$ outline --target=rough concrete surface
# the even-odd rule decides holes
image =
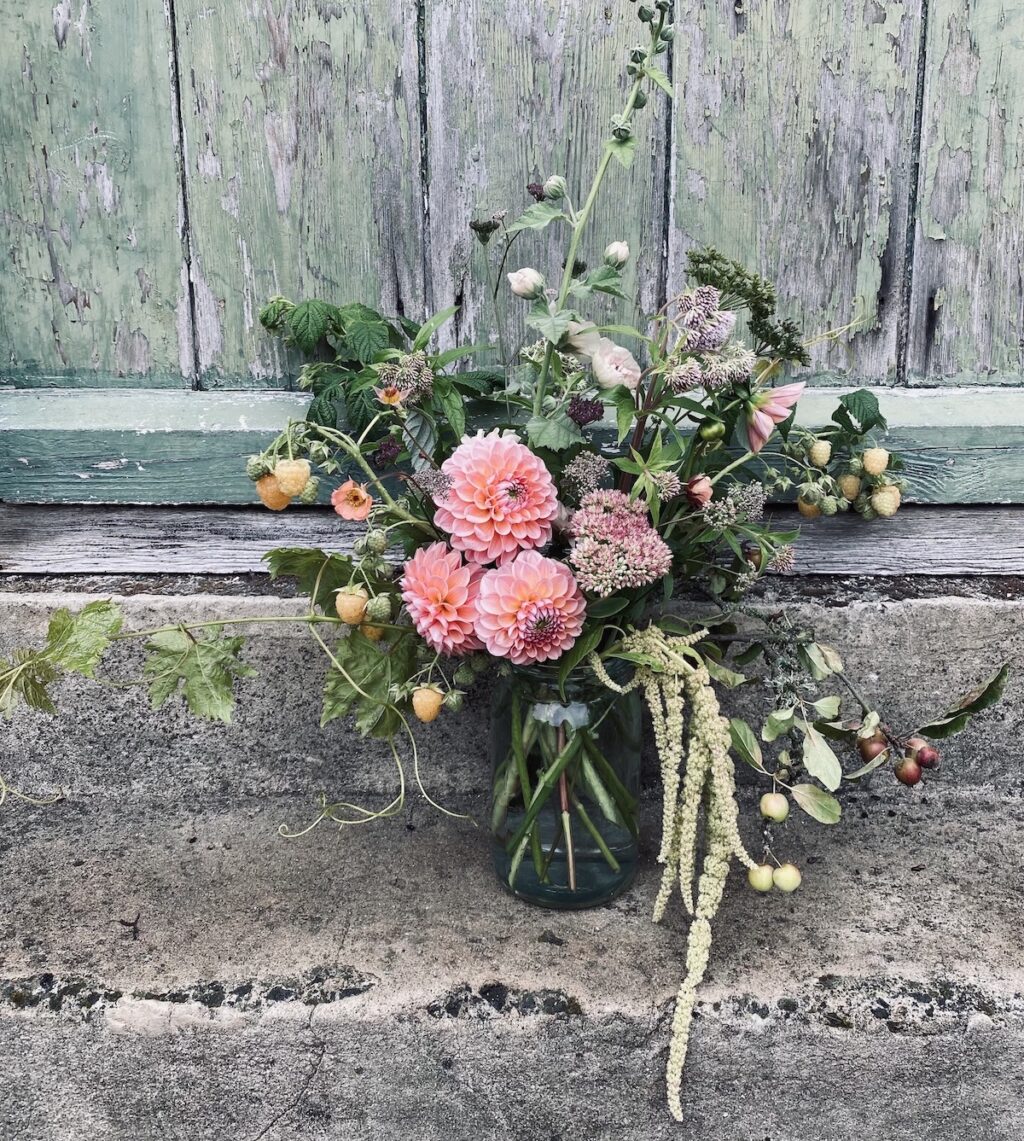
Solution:
[[[181,805],[101,803],[12,810],[3,842],[3,903],[0,909],[0,1116],[11,1138],[391,1138],[771,1138],[776,1141],[919,1137],[1010,1139],[1024,1131],[1018,1059],[1024,1046],[1024,966],[1020,950],[1022,804],[1010,798],[981,808],[972,797],[879,799],[864,793],[834,830],[793,818],[775,837],[775,846],[806,869],[805,887],[795,897],[755,897],[736,875],[717,922],[711,973],[702,994],[688,1080],[689,1132],[680,1132],[664,1117],[662,1076],[672,998],[681,976],[684,926],[676,909],[664,929],[650,924],[653,835],[645,834],[646,870],[630,893],[608,908],[568,915],[529,909],[500,890],[490,870],[486,845],[470,824],[426,816],[410,829],[398,821],[288,842],[274,835],[278,821],[302,815],[305,802],[289,797],[185,811]]]
[[[282,1141],[324,1138],[364,1141],[911,1141],[1015,1141],[1024,1135],[1024,778],[1019,761],[1024,690],[1018,671],[1003,702],[944,750],[944,765],[920,788],[906,791],[883,772],[844,795],[844,820],[828,829],[796,814],[773,834],[773,850],[801,866],[805,882],[796,896],[754,896],[735,871],[720,915],[688,1064],[683,1128],[666,1116],[663,1076],[673,998],[682,974],[686,925],[676,905],[663,928],[649,922],[656,877],[650,827],[638,884],[613,906],[572,915],[533,910],[503,892],[492,875],[484,830],[438,815],[413,795],[403,817],[339,833],[324,827],[300,840],[281,839],[277,826],[307,823],[319,788],[380,804],[394,791],[390,754],[340,725],[317,729],[320,671],[316,648],[302,632],[262,626],[245,654],[261,675],[244,683],[232,726],[198,724],[175,702],[153,714],[141,693],[77,680],[60,683],[58,718],[21,713],[0,732],[0,772],[34,795],[62,785],[69,799],[45,809],[10,800],[0,809],[0,1141]],[[1024,600],[975,597],[852,598],[844,588],[788,607],[843,652],[852,674],[899,726],[911,727],[1007,659],[1024,662]],[[424,779],[435,796],[483,820],[488,722],[485,691],[420,734]],[[125,602],[129,625],[295,610],[294,598],[138,595]],[[49,612],[93,596],[50,591],[0,592],[0,653],[41,640]],[[119,652],[107,676],[130,677],[139,661]],[[731,707],[754,718],[758,703],[739,692]],[[758,843],[752,802],[743,820],[748,843]]]
[[[154,714],[142,690],[104,688],[83,679],[69,679],[56,687],[60,718],[22,711],[0,739],[0,770],[37,791],[58,784],[77,794],[156,795],[263,794],[325,788],[337,793],[392,792],[395,773],[389,750],[382,742],[363,741],[345,722],[318,728],[323,656],[304,628],[257,626],[244,656],[259,674],[239,684],[239,704],[231,727],[198,722],[176,698]],[[866,695],[880,701],[896,727],[914,728],[1008,660],[1024,664],[1024,600],[1001,601],[973,598],[937,598],[867,602],[833,597],[787,608],[797,622],[813,626],[821,639],[837,646]],[[992,784],[1024,790],[1024,772],[1017,759],[1024,725],[1024,671],[1018,669],[1002,703],[947,746],[945,771],[936,780],[964,785]],[[441,796],[482,792],[487,782],[487,693],[482,685],[459,716],[446,716],[418,730],[423,766],[431,790]],[[300,612],[300,602],[263,597],[137,596],[124,600],[128,627],[143,630],[161,622]],[[81,606],[91,595],[0,593],[0,657],[17,646],[40,643],[50,612],[59,605]],[[118,650],[107,673],[116,681],[140,675],[138,651]],[[763,692],[729,694],[730,707],[752,717],[765,712]]]

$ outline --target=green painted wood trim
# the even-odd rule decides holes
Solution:
[[[291,393],[227,392],[0,390],[0,501],[165,504],[253,502],[253,491],[242,470],[244,457],[261,448],[289,419],[302,417],[308,398]],[[907,460],[912,500],[936,503],[1024,503],[1024,391],[978,387],[970,389],[874,389],[890,422],[889,445]],[[811,390],[800,404],[801,421],[809,425],[827,422],[840,390]]]

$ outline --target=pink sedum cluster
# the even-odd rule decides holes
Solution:
[[[616,491],[597,491],[584,497],[571,522],[571,528],[575,541],[569,557],[580,586],[602,598],[621,590],[636,588],[657,581],[670,571],[672,560],[671,550],[651,525],[645,503]]]
[[[452,481],[446,495],[438,500],[434,521],[437,526],[450,534],[452,547],[464,553],[470,561],[483,564],[505,561],[520,551],[541,547],[551,540],[553,522],[558,512],[556,488],[549,472],[541,460],[512,433],[494,432],[467,437],[443,465],[442,472]]]
[[[533,551],[525,551],[511,561],[486,573],[481,580],[478,604],[477,632],[490,654],[509,659],[514,665],[529,665],[557,659],[573,645],[584,625],[586,602],[571,571],[563,564]]]
[[[419,550],[405,564],[401,582],[403,598],[417,632],[433,650],[451,656],[459,656],[471,651],[482,649],[483,645],[474,632],[477,619],[477,601],[482,571],[480,567],[465,563],[461,555],[440,541]]]

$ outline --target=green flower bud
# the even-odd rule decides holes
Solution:
[[[644,91],[638,90],[635,97],[634,108],[639,110],[645,107],[648,102],[648,98]]]
[[[647,57],[647,50],[641,47],[636,47],[630,51],[630,61],[635,64],[643,64]]]
[[[642,22],[649,23],[653,21],[655,15],[654,10],[644,5],[638,9],[638,17]]]
[[[302,491],[299,496],[299,502],[304,505],[309,506],[314,505],[317,501],[320,488],[320,480],[315,477],[311,477]]]
[[[620,124],[615,127],[612,133],[614,138],[618,141],[623,142],[627,141],[631,138],[633,133],[631,127],[625,124]]]
[[[565,197],[568,191],[568,187],[565,178],[559,175],[552,175],[544,182],[543,187],[546,198],[552,200],[559,200]]]

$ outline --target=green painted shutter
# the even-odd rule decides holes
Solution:
[[[253,500],[240,460],[305,407],[303,395],[287,391],[297,366],[259,328],[255,313],[270,293],[364,300],[413,316],[461,302],[454,333],[464,340],[487,335],[489,321],[469,219],[525,204],[525,183],[559,171],[576,186],[590,175],[598,139],[619,99],[612,81],[637,34],[633,7],[617,0],[421,0],[416,4],[169,0],[165,6],[114,0],[36,5],[0,0],[0,125],[5,252],[0,278],[0,500],[37,502],[234,503]],[[911,470],[914,499],[952,503],[1024,501],[1020,133],[1024,98],[1024,11],[1007,0],[857,0],[747,0],[677,0],[677,37],[665,64],[677,95],[671,110],[652,98],[635,168],[615,171],[587,244],[590,261],[615,237],[641,254],[631,268],[645,310],[681,286],[686,249],[707,241],[777,279],[786,310],[813,332],[857,326],[816,346],[810,379],[823,390],[867,384],[878,391]],[[553,231],[521,238],[516,261],[557,265],[562,249]],[[828,414],[831,390],[803,402],[807,422]]]

